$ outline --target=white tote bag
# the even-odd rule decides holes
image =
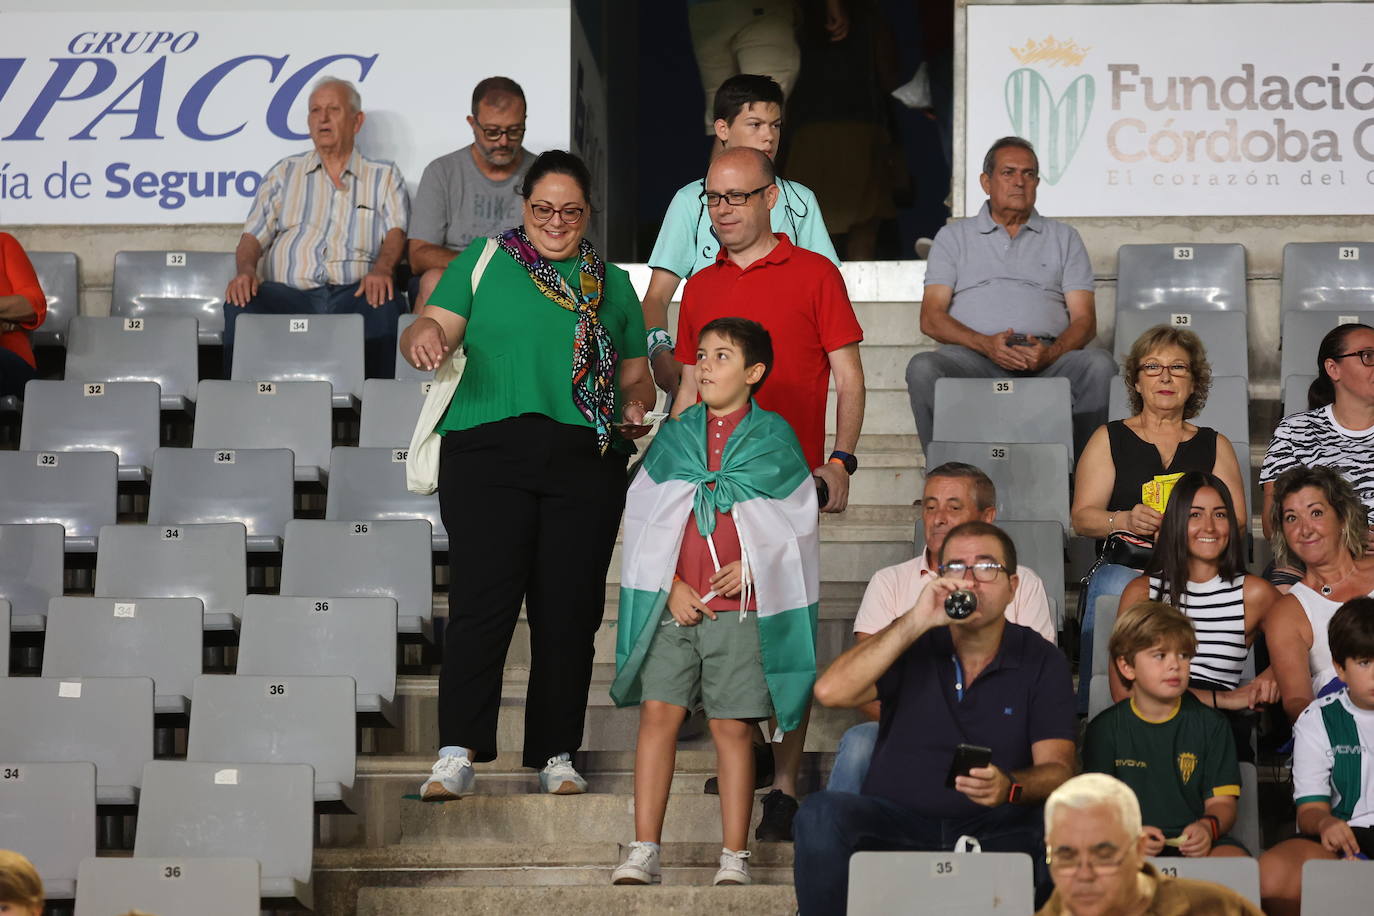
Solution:
[[[412,437],[406,459],[407,488],[411,492],[428,495],[437,491],[442,436],[435,430],[446,413],[463,373],[466,361],[465,352],[460,345],[436,370],[434,380],[422,406]],[[474,297],[486,267],[499,246],[497,239],[489,238],[472,274],[471,285]]]

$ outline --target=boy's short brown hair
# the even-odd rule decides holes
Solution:
[[[45,900],[45,895],[41,879],[36,869],[28,859],[19,853],[8,850],[0,849],[0,903],[19,905],[35,910],[41,910]]]
[[[1113,665],[1119,658],[1133,664],[1136,654],[1160,644],[1171,650],[1185,651],[1191,655],[1196,653],[1197,641],[1192,622],[1179,610],[1170,605],[1155,600],[1143,600],[1126,609],[1118,615],[1108,643],[1109,659]],[[1130,687],[1130,683],[1122,674],[1122,678]]]

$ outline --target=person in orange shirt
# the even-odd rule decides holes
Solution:
[[[35,375],[35,360],[28,333],[41,325],[46,315],[46,299],[31,263],[19,242],[8,233],[0,232],[0,397],[12,395],[22,397],[25,384]]]

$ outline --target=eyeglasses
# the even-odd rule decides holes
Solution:
[[[1077,850],[1055,849],[1046,848],[1046,861],[1051,871],[1067,874],[1077,872],[1085,862],[1097,876],[1108,876],[1116,873],[1122,866],[1129,854],[1129,849],[1114,858],[1110,855],[1115,851],[1115,847],[1108,844],[1110,849],[1098,849],[1089,853],[1086,859],[1081,857]]]
[[[531,204],[532,215],[536,221],[541,223],[548,222],[556,212],[561,215],[563,223],[567,225],[575,225],[581,221],[585,212],[585,208],[577,207],[568,207],[557,209],[545,205]]]
[[[1331,357],[1336,360],[1358,356],[1362,365],[1368,367],[1374,367],[1374,349],[1363,349],[1358,351],[1353,351]]]
[[[1005,571],[1006,567],[999,563],[988,561],[982,561],[970,565],[958,562],[941,565],[939,569],[940,575],[957,579],[963,579],[971,570],[975,581],[987,583],[994,581],[1000,573]]]
[[[723,200],[732,206],[744,206],[750,198],[764,191],[772,186],[772,182],[748,192],[732,191],[721,193],[705,191],[698,196],[704,201],[706,206],[710,208],[718,207]]]
[[[503,128],[499,127],[488,127],[480,124],[476,125],[488,141],[497,141],[504,135],[517,144],[523,137],[527,128],[523,125]]]
[[[1148,362],[1142,364],[1138,367],[1139,371],[1150,377],[1156,377],[1160,375],[1167,369],[1171,376],[1182,376],[1191,374],[1191,368],[1188,364],[1177,363],[1166,366],[1156,362]]]

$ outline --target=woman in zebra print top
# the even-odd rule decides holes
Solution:
[[[1178,608],[1193,622],[1199,644],[1191,666],[1190,689],[1202,703],[1224,710],[1243,710],[1279,700],[1276,672],[1269,668],[1244,686],[1240,683],[1250,643],[1271,621],[1270,611],[1281,595],[1267,581],[1245,572],[1243,541],[1227,486],[1214,474],[1190,471],[1177,481],[1167,504],[1153,556],[1144,574],[1131,582],[1122,593],[1122,609],[1146,599],[1162,600]],[[1127,695],[1126,689],[1112,665],[1112,698],[1117,701]]]

